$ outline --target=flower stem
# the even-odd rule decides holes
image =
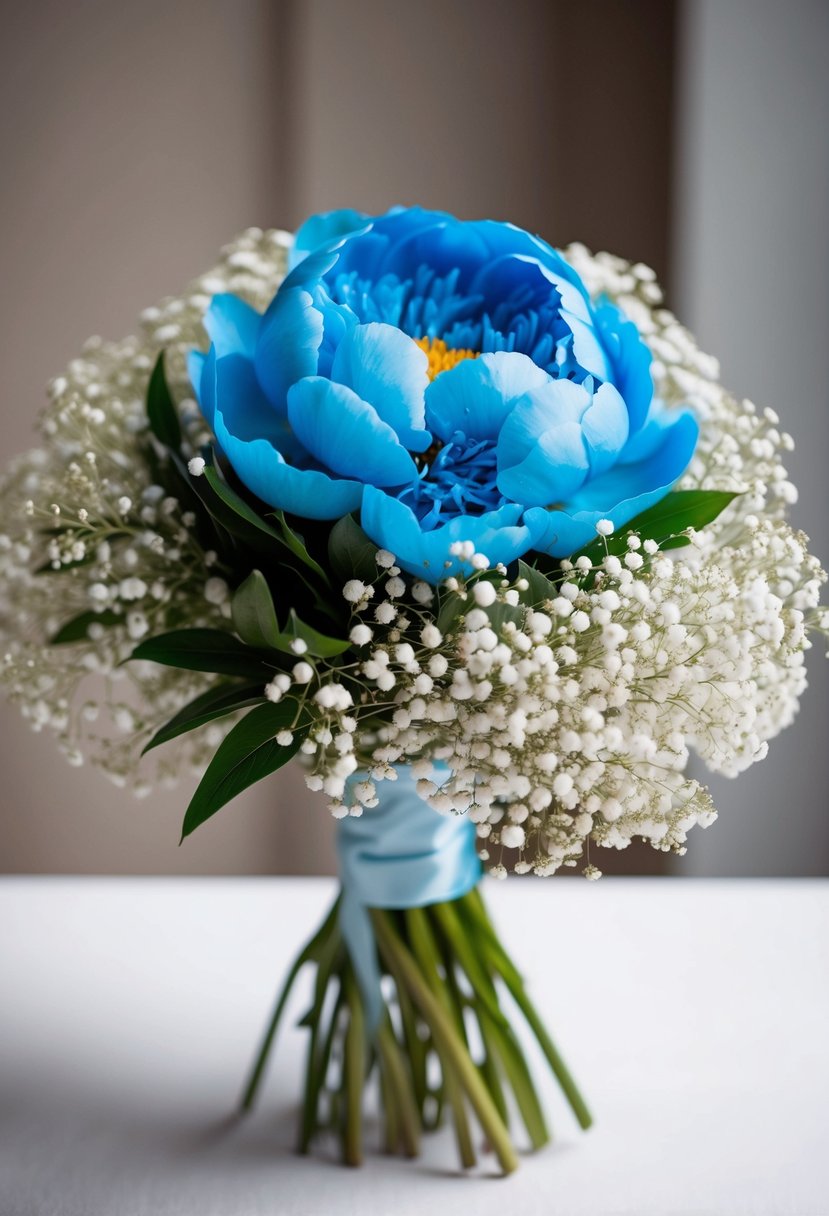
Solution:
[[[437,948],[424,910],[419,908],[406,910],[406,919],[410,942],[416,959],[429,986],[442,1003],[448,1015],[455,1021],[460,1036],[463,1032],[462,1011],[454,1005],[447,985],[441,981],[437,964]],[[442,1065],[446,1097],[452,1109],[459,1154],[463,1168],[472,1168],[478,1163],[473,1144],[462,1091],[451,1061],[447,1059],[442,1045],[435,1044]]]
[[[498,1160],[503,1172],[507,1174],[518,1168],[518,1159],[507,1130],[466,1048],[460,1039],[449,1017],[425,980],[411,954],[392,926],[388,913],[374,908],[371,913],[379,948],[390,970],[397,980],[406,986],[431,1028],[435,1040],[452,1064]]]
[[[399,1139],[407,1156],[416,1157],[420,1149],[420,1113],[408,1078],[402,1053],[392,1030],[390,1022],[387,1018],[378,1030],[377,1045],[381,1063],[381,1071],[387,1078],[387,1088],[394,1102],[395,1123],[399,1124],[399,1134],[394,1137],[390,1152],[395,1150]]]
[[[253,1107],[265,1068],[287,1000],[302,966],[307,962],[317,959],[333,931],[337,933],[337,917],[339,902],[339,897],[334,903],[320,928],[296,958],[284,982],[249,1075],[240,1103],[240,1112],[247,1112]]]
[[[344,991],[349,1013],[348,1027],[345,1036],[343,1071],[343,1083],[345,1100],[342,1133],[343,1159],[349,1166],[359,1166],[362,1162],[362,1097],[366,1066],[366,1029],[361,997],[350,966],[345,972]]]
[[[574,1080],[526,992],[522,979],[501,945],[485,907],[480,891],[476,888],[457,902],[462,911],[467,913],[477,926],[484,931],[485,950],[492,968],[503,980],[534,1034],[551,1068],[581,1127],[586,1130],[593,1124],[592,1116]]]

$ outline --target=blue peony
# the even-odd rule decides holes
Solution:
[[[330,521],[359,510],[362,527],[377,545],[391,550],[405,570],[435,583],[463,565],[449,550],[455,541],[469,541],[493,563],[508,563],[531,550],[566,557],[594,539],[596,521],[607,517],[617,528],[665,495],[687,467],[697,441],[697,424],[689,413],[669,412],[653,401],[650,352],[633,324],[611,303],[593,304],[579,276],[554,249],[516,226],[490,221],[462,222],[445,213],[400,208],[374,220],[350,210],[315,216],[297,232],[290,272],[263,316],[232,295],[215,296],[204,321],[212,343],[208,356],[193,352],[190,371],[204,416],[241,481],[262,501],[297,516]]]

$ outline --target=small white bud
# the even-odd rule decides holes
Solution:
[[[497,600],[497,593],[493,583],[486,581],[480,581],[473,586],[472,593],[475,601],[482,609],[490,606]]]
[[[367,588],[363,582],[359,580],[354,579],[348,581],[343,588],[343,596],[348,602],[357,603],[361,601],[366,595]]]
[[[366,645],[372,640],[373,632],[369,626],[361,623],[353,627],[350,632],[349,637],[352,643],[358,646]]]
[[[423,627],[420,637],[423,645],[430,649],[434,649],[440,646],[443,639],[440,630],[432,622]]]

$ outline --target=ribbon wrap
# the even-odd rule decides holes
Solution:
[[[417,792],[416,781],[408,766],[398,766],[396,781],[385,780],[377,782],[378,807],[338,820],[337,843],[342,891],[339,921],[364,1000],[368,1025],[373,1032],[379,1024],[384,1009],[376,945],[368,908],[405,909],[458,899],[472,889],[481,877],[482,867],[475,848],[475,826],[467,816],[438,814]],[[349,785],[364,778],[360,773],[349,778]]]

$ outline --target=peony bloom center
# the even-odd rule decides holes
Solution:
[[[428,358],[428,375],[431,382],[443,372],[451,369],[463,360],[477,358],[480,352],[469,349],[455,349],[448,347],[444,339],[425,336],[414,340],[419,347],[425,352]]]

